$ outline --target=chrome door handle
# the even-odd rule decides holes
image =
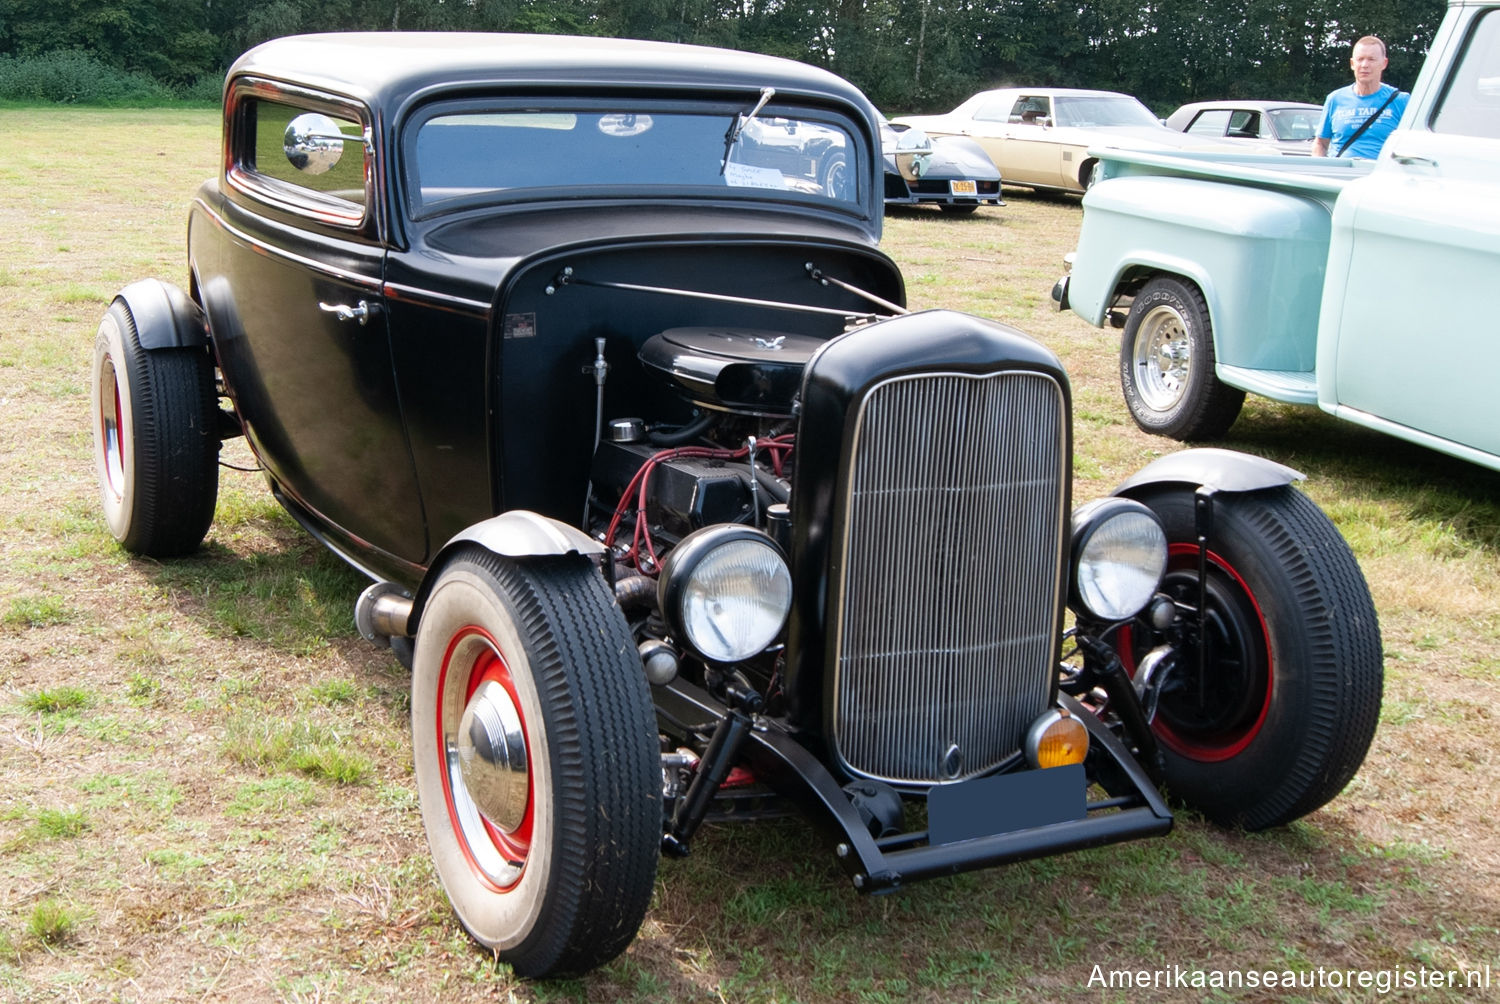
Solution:
[[[1392,157],[1396,162],[1406,166],[1417,166],[1435,168],[1438,166],[1437,161],[1433,159],[1419,156],[1399,154],[1393,154]]]
[[[372,309],[366,300],[361,300],[354,308],[344,304],[331,304],[319,301],[319,309],[325,312],[333,313],[339,321],[356,320],[362,327],[366,324]]]

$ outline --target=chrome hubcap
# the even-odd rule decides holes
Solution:
[[[99,393],[98,409],[105,478],[109,491],[117,501],[122,497],[124,479],[121,437],[121,410],[116,372],[112,360],[106,357],[102,362],[99,377]]]
[[[1190,376],[1191,358],[1191,344],[1185,324],[1177,311],[1167,306],[1158,306],[1147,313],[1136,332],[1133,360],[1137,389],[1146,405],[1155,411],[1168,411],[1179,403],[1185,396]]]
[[[521,718],[510,695],[500,683],[490,680],[481,685],[468,702],[458,727],[457,753],[463,785],[479,812],[494,825],[505,831],[515,830],[524,818],[529,788],[529,768]]]

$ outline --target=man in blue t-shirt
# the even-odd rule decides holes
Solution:
[[[1385,45],[1379,38],[1367,35],[1354,44],[1351,60],[1355,80],[1353,84],[1331,92],[1325,101],[1323,117],[1314,146],[1314,155],[1374,159],[1403,115],[1409,95],[1380,80],[1388,61]]]

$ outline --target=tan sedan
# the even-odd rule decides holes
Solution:
[[[947,114],[898,117],[893,122],[919,128],[934,136],[967,136],[977,141],[1000,169],[1005,184],[1082,193],[1089,185],[1095,162],[1086,155],[1090,147],[1118,146],[1135,149],[1174,148],[1236,150],[1225,142],[1215,142],[1167,129],[1140,101],[1128,95],[1106,91],[1054,88],[1009,88],[980,92]]]

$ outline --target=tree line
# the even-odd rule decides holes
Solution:
[[[1356,38],[1372,33],[1386,40],[1392,62],[1386,79],[1409,90],[1446,5],[1444,0],[1255,0],[1217,3],[1193,0],[517,0],[0,0],[0,69],[57,53],[82,53],[111,69],[143,74],[174,88],[221,76],[238,53],[266,39],[300,32],[362,30],[460,30],[599,35],[678,41],[771,53],[830,68],[861,86],[887,113],[945,110],[979,89],[1010,84],[1090,87],[1134,93],[1161,115],[1188,100],[1240,97],[1320,101],[1329,90],[1350,81],[1349,50]]]

